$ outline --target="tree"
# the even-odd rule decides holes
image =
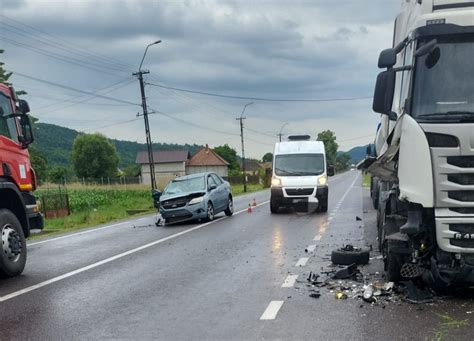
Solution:
[[[10,78],[13,73],[11,72],[7,72],[4,68],[4,63],[0,61],[0,83],[8,83],[9,78]],[[19,96],[27,94],[25,91],[18,91],[17,89],[16,94],[18,96]],[[0,55],[4,53],[4,49],[0,49]],[[0,60],[2,59],[1,57]]]
[[[60,184],[64,182],[65,179],[69,178],[69,171],[66,167],[62,166],[54,166],[49,169],[48,174],[48,180],[54,183]]]
[[[29,151],[31,163],[34,170],[39,181],[44,181],[46,180],[47,172],[47,161],[44,155],[33,145],[29,146]]]
[[[272,162],[273,160],[273,154],[269,152],[270,153],[267,153],[263,156],[262,161],[265,162]]]
[[[338,145],[336,141],[336,136],[334,132],[330,130],[326,130],[318,134],[317,139],[318,141],[322,141],[324,143],[326,151],[326,155],[328,164],[333,165],[337,164],[336,163],[337,151],[339,146]]]
[[[226,145],[216,147],[215,146],[214,151],[226,161],[229,163],[229,171],[234,172],[239,172],[240,168],[237,157],[237,153],[235,149],[231,148],[228,144],[224,144]]]
[[[119,159],[117,151],[114,145],[103,135],[97,133],[95,134],[81,134],[76,137],[73,144],[72,155],[72,163],[77,176],[81,178],[98,178],[116,175]]]
[[[133,164],[128,166],[123,170],[124,176],[129,177],[136,177],[140,175],[141,169],[140,165],[136,164]]]
[[[351,162],[351,158],[349,154],[347,153],[339,153],[336,158],[336,160],[335,167],[337,172],[340,172],[348,170],[350,166]]]

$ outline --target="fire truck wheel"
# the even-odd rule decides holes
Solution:
[[[27,255],[26,240],[20,223],[15,215],[9,209],[0,209],[0,277],[6,278],[7,277],[13,277],[21,274],[25,266]]]

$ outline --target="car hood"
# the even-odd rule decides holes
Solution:
[[[185,197],[189,199],[206,195],[206,192],[202,191],[197,191],[193,192],[190,192],[177,194],[169,195],[162,195],[160,199],[160,202],[164,202],[165,201],[174,199],[183,198]]]

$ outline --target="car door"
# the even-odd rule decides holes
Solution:
[[[217,184],[217,188],[216,190],[219,202],[219,210],[225,210],[227,207],[228,195],[224,184],[222,180],[215,174],[211,174],[211,176],[216,184]]]
[[[207,182],[208,196],[211,201],[213,204],[215,213],[219,212],[221,204],[219,201],[218,189],[218,185],[215,182],[211,175],[207,175]],[[213,184],[216,188],[212,190],[210,190],[210,189]]]

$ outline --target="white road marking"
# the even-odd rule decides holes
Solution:
[[[64,274],[39,283],[0,297],[0,303],[41,288],[54,283],[76,275],[122,258],[173,239],[217,222],[231,218],[229,217],[222,217],[224,218],[202,224],[189,229],[152,242],[130,250],[116,255],[103,260]],[[246,212],[246,209],[233,213],[236,215]],[[255,206],[257,207],[270,203],[267,201]]]
[[[285,301],[271,301],[270,303],[260,318],[260,320],[274,320],[276,317],[284,302]]]
[[[309,245],[306,249],[308,253],[311,253],[315,251],[316,245]]]
[[[288,275],[281,287],[284,288],[292,288],[294,285],[298,277],[298,275]]]
[[[303,257],[302,259],[301,257],[295,265],[297,267],[304,267],[307,263],[309,259],[308,257]]]
[[[316,235],[313,240],[314,241],[320,241],[322,237],[321,235]]]

